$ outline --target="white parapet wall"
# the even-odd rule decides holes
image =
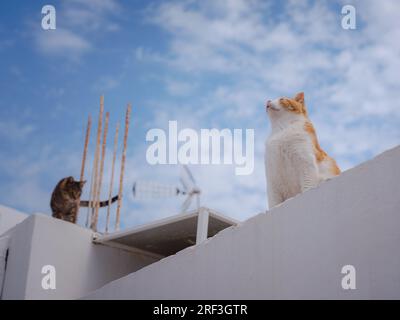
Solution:
[[[11,208],[1,205],[0,206],[0,236],[16,225],[24,220],[28,215],[26,214]]]
[[[86,299],[368,299],[400,299],[400,169],[400,146],[382,154],[374,159],[348,171],[333,179],[288,201],[266,213],[259,214],[238,226],[226,229],[200,245],[191,247],[108,284],[89,295]],[[342,273],[342,268],[348,264],[355,268],[355,289],[343,289],[342,280],[346,275]]]
[[[11,234],[10,230],[14,228],[18,223],[20,223],[28,217],[28,215],[14,209],[1,205],[0,206],[0,299],[2,295],[2,291],[5,275],[6,262],[8,254],[8,249],[10,238],[10,234]]]
[[[143,253],[136,253],[100,245],[93,244],[92,239],[93,235],[92,231],[70,223],[39,214],[35,214],[30,216],[10,230],[3,237],[8,237],[8,259],[6,267],[3,286],[2,299],[77,299],[113,280],[131,273],[160,259]],[[48,269],[43,269],[44,266],[53,266],[55,271],[55,289],[42,286],[42,280],[48,273]]]

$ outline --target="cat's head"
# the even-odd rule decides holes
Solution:
[[[307,110],[304,101],[304,94],[305,93],[301,92],[297,94],[292,98],[283,97],[273,100],[268,100],[266,104],[266,110],[271,120],[284,117],[287,118],[302,116],[307,117]]]
[[[64,187],[66,192],[74,199],[79,199],[82,193],[83,187],[85,185],[86,181],[75,181],[75,179],[71,176],[66,178]]]

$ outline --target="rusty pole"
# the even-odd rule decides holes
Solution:
[[[126,156],[127,143],[129,127],[129,123],[131,110],[131,106],[129,103],[127,106],[125,122],[125,129],[123,145],[123,149],[121,161],[120,178],[119,184],[118,201],[116,216],[115,230],[119,230],[120,224],[120,212],[122,200],[123,182],[124,173]]]
[[[107,210],[106,225],[105,232],[108,233],[108,229],[110,216],[111,205],[112,193],[114,176],[115,164],[116,157],[118,144],[119,124],[119,122],[118,121],[116,128],[115,136],[114,138],[114,142],[113,157],[112,162],[111,177],[109,190],[108,205]]]
[[[88,146],[90,134],[91,126],[91,116],[89,115],[88,119],[88,123],[87,123],[85,139],[83,155],[82,160],[80,176],[80,181],[83,181],[84,177],[85,166],[87,155]],[[74,223],[76,223],[78,218],[79,211],[79,207],[78,205],[78,209],[74,218]]]
[[[103,178],[104,164],[106,147],[108,130],[109,114],[109,112],[106,112],[104,127],[104,130],[102,142],[102,147],[100,165],[100,169],[99,173],[97,190],[95,208],[95,212],[93,221],[94,231],[97,231],[98,215],[100,204],[100,200],[102,181]]]
[[[93,171],[94,172],[93,183],[93,193],[92,193],[94,201],[96,201],[97,190],[98,184],[98,164],[100,149],[101,137],[102,127],[102,123],[104,108],[104,97],[103,94],[100,98],[100,107],[98,124],[97,133],[96,146]],[[92,212],[91,227],[93,230],[93,218],[95,210],[95,206],[93,204],[92,197],[90,197],[89,202],[89,208],[92,207]]]

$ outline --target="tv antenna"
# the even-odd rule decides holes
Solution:
[[[187,212],[191,205],[194,198],[196,198],[196,205],[198,210],[200,206],[200,198],[201,190],[197,187],[197,183],[189,169],[186,165],[182,165],[180,180],[181,186],[174,186],[148,181],[136,181],[133,186],[133,194],[134,198],[146,200],[147,199],[161,198],[177,196],[184,196],[186,197],[181,207],[181,212],[183,213]]]

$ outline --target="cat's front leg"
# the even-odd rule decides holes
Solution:
[[[293,154],[293,161],[294,159],[293,165],[297,168],[298,176],[298,180],[301,191],[302,192],[317,186],[319,182],[318,169],[314,153],[311,147],[302,146],[296,150]]]
[[[274,207],[283,202],[284,200],[281,194],[276,189],[271,186],[268,186],[268,193],[267,191],[268,197],[268,205],[270,211],[273,207]]]
[[[303,163],[303,164],[299,173],[300,173],[299,179],[300,181],[301,192],[305,192],[305,191],[315,187],[319,184],[318,169],[314,159],[308,159],[308,161]]]

